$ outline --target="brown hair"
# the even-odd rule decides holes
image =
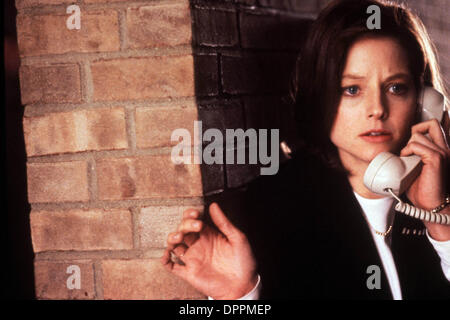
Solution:
[[[291,93],[295,102],[296,118],[300,134],[309,150],[319,155],[329,165],[333,167],[343,169],[335,147],[329,139],[330,131],[335,118],[340,99],[340,82],[348,51],[352,44],[363,37],[387,36],[395,38],[403,47],[408,55],[408,61],[417,91],[424,85],[431,85],[445,94],[445,88],[439,71],[434,48],[422,23],[418,17],[402,5],[391,2],[372,0],[336,0],[329,4],[321,13],[311,28],[304,47],[299,56]],[[372,5],[376,5],[380,8],[381,24],[381,29],[368,29],[366,23],[369,16],[366,9]]]

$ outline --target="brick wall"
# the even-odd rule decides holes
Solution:
[[[202,183],[199,165],[174,165],[170,159],[170,135],[173,129],[182,127],[191,128],[198,115],[195,99],[190,5],[188,1],[124,1],[90,0],[80,1],[48,0],[17,0],[17,29],[21,61],[20,74],[22,103],[25,107],[23,123],[27,157],[28,199],[31,205],[30,219],[33,249],[35,253],[34,266],[36,296],[40,299],[182,299],[203,297],[190,286],[165,271],[159,262],[167,234],[177,226],[184,208],[191,206],[202,208]],[[75,3],[81,8],[81,29],[68,30],[66,7]],[[81,274],[81,289],[69,289],[67,268],[72,265],[79,266]]]
[[[291,145],[297,144],[293,119],[293,111],[287,103],[289,84],[298,52],[301,47],[312,19],[316,16],[320,6],[320,1],[261,1],[250,0],[220,1],[192,0],[193,28],[193,42],[197,101],[199,113],[199,119],[203,121],[205,130],[211,127],[218,128],[223,131],[227,128],[255,128],[280,129],[280,141],[286,141]],[[225,190],[242,187],[261,173],[258,165],[225,164],[226,165],[201,166],[203,182],[204,193],[214,199],[214,195]],[[286,159],[281,153],[281,161]]]
[[[257,165],[174,165],[170,159],[172,129],[185,128],[192,132],[194,119],[203,121],[203,128],[278,128],[282,139],[295,147],[296,141],[291,110],[286,102],[288,83],[296,57],[311,21],[329,0],[141,0],[16,0],[18,40],[21,58],[20,76],[22,103],[25,107],[23,123],[27,157],[28,201],[31,206],[30,220],[33,246],[36,295],[38,299],[188,299],[204,297],[187,284],[164,271],[158,260],[163,251],[166,236],[179,222],[184,208],[193,206],[201,208],[222,191],[241,187],[260,173]],[[81,8],[81,30],[68,30],[66,7],[75,3]],[[81,273],[81,289],[67,289],[68,267],[78,265]],[[447,42],[439,41],[443,51]],[[446,27],[442,18],[438,25]]]

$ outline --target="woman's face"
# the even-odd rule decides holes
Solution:
[[[341,161],[348,170],[353,166],[363,164],[367,165],[381,151],[399,152],[409,135],[411,126],[414,122],[417,106],[416,99],[417,95],[413,79],[408,67],[406,52],[396,40],[388,37],[380,38],[367,38],[357,41],[350,47],[341,82],[341,98],[329,138],[337,148]]]

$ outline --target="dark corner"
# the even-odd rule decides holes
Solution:
[[[16,15],[15,0],[3,1],[4,13],[4,37],[3,64],[4,70],[2,79],[5,92],[2,122],[2,155],[4,175],[4,181],[6,185],[6,192],[2,193],[4,197],[3,202],[6,208],[6,219],[3,224],[3,233],[6,255],[3,263],[2,282],[3,298],[18,300],[35,299],[34,289],[33,256],[29,218],[30,207],[27,200],[26,157],[22,123],[24,108],[21,104],[19,80],[19,68],[20,62],[17,44],[16,23]]]

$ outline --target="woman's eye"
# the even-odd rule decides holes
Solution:
[[[343,92],[344,94],[349,96],[353,96],[358,94],[360,90],[358,86],[351,86],[343,88]]]
[[[389,89],[390,92],[396,95],[401,95],[405,94],[408,90],[408,87],[406,85],[402,84],[394,84],[390,86]]]

